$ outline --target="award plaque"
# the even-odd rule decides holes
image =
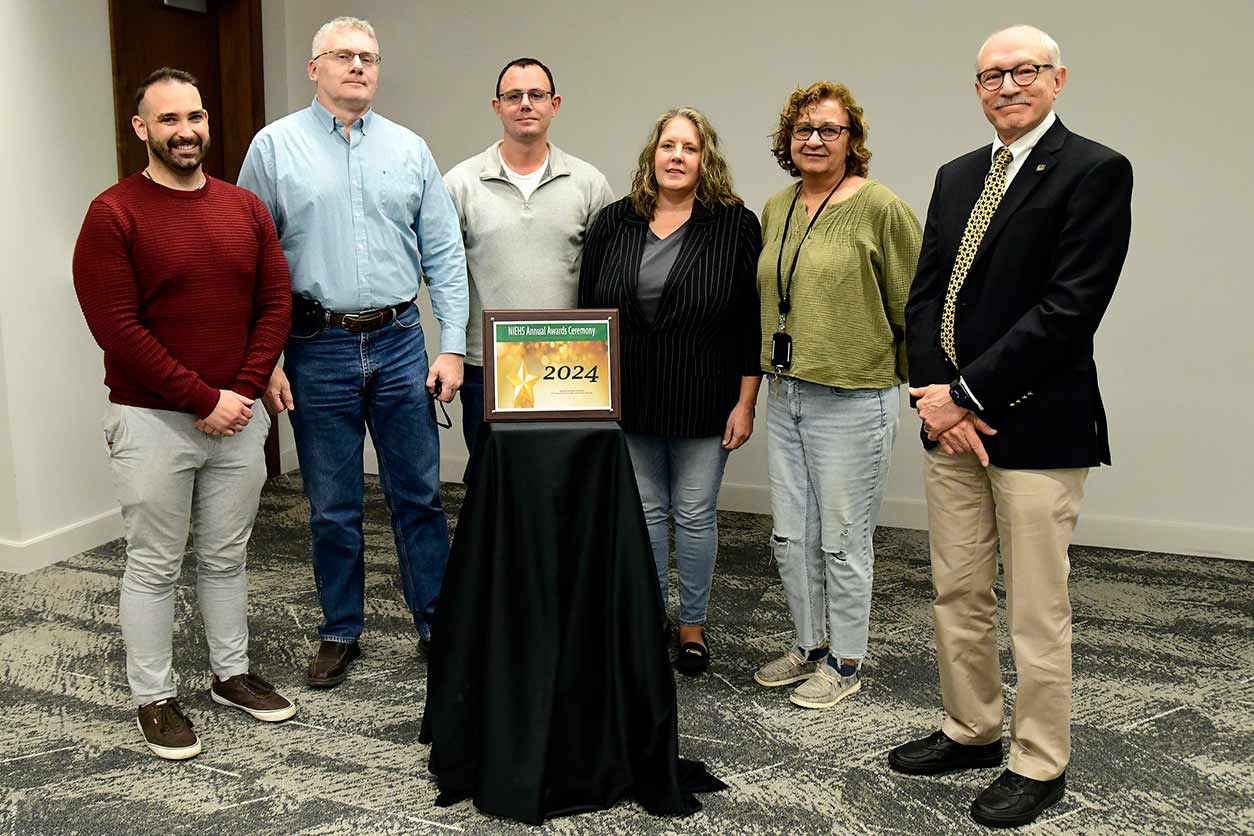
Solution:
[[[618,420],[621,416],[618,313],[617,309],[574,309],[566,310],[485,310],[483,314],[484,370],[484,421]]]

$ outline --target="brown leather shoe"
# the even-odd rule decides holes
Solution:
[[[361,653],[357,640],[349,643],[322,640],[319,644],[319,648],[310,663],[307,673],[307,684],[312,687],[323,688],[335,686],[345,679],[351,663],[359,657]]]

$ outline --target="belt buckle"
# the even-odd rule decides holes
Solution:
[[[382,324],[385,312],[380,310],[367,312],[342,314],[341,320],[346,330],[358,332],[367,331]]]

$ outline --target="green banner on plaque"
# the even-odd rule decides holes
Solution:
[[[608,322],[552,322],[548,323],[496,323],[496,342],[575,341],[581,342],[590,341],[605,342],[608,338]]]

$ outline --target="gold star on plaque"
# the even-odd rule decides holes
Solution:
[[[526,370],[525,362],[521,362],[516,375],[509,375],[507,379],[514,387],[513,404],[515,408],[534,408],[534,384],[541,379],[537,375],[531,374]]]

